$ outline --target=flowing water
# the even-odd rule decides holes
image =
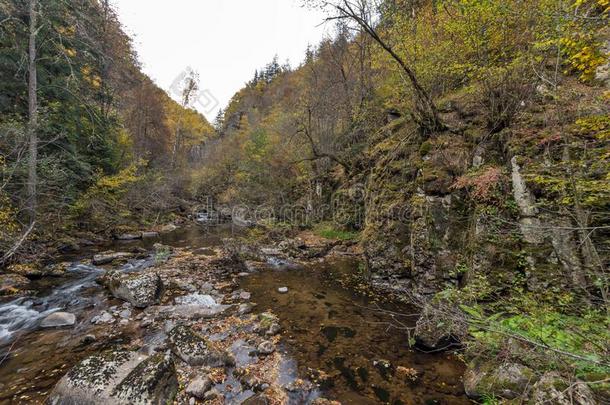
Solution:
[[[321,371],[333,377],[333,384],[325,388],[327,397],[338,400],[344,404],[465,404],[470,403],[464,396],[461,379],[464,369],[463,365],[447,354],[425,354],[409,349],[409,338],[403,326],[412,326],[416,318],[410,315],[414,309],[394,304],[380,304],[343,286],[340,282],[357,272],[358,264],[352,260],[335,260],[301,268],[287,270],[278,266],[243,279],[242,288],[252,293],[252,300],[258,304],[261,310],[269,308],[280,318],[285,334],[285,346],[299,366],[300,376],[314,375]],[[276,291],[281,287],[288,287],[288,293],[282,295]],[[412,377],[405,376],[405,368]]]
[[[323,384],[323,394],[346,404],[467,404],[460,379],[463,372],[462,364],[446,354],[424,354],[409,349],[407,333],[395,326],[412,325],[413,319],[398,314],[412,313],[412,309],[388,304],[380,305],[342,286],[339,281],[357,272],[358,264],[351,260],[339,260],[303,267],[290,266],[280,261],[271,261],[266,269],[242,279],[241,288],[251,293],[260,311],[270,309],[279,316],[284,332],[282,346],[290,355],[290,373],[298,373],[302,377],[331,376],[334,384]],[[40,403],[63,374],[84,357],[112,345],[128,343],[142,334],[137,325],[117,333],[106,325],[96,326],[89,321],[106,309],[121,306],[122,302],[112,298],[94,281],[105,269],[82,263],[94,253],[110,249],[120,251],[135,247],[151,248],[158,241],[176,247],[188,247],[203,255],[222,244],[222,238],[230,236],[234,230],[227,226],[212,228],[189,226],[153,240],[116,243],[91,248],[76,255],[57,258],[59,262],[73,262],[64,278],[42,280],[34,284],[32,296],[0,300],[0,404]],[[77,324],[73,329],[40,330],[38,325],[43,318],[56,311],[67,311],[77,315]],[[152,264],[151,259],[140,259],[121,266],[123,271],[137,271]],[[288,287],[288,294],[277,293],[278,287]],[[401,373],[409,369],[409,379]],[[104,337],[91,343],[93,336]]]

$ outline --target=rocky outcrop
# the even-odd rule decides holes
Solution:
[[[524,240],[529,243],[538,244],[544,242],[544,236],[541,227],[541,221],[537,216],[539,212],[535,204],[535,199],[529,190],[522,176],[520,167],[518,163],[518,157],[514,156],[511,161],[512,173],[512,182],[513,196],[519,208],[521,216],[520,221],[520,227]]]
[[[150,357],[134,352],[119,350],[113,350],[92,356],[82,361],[63,377],[55,387],[49,397],[48,403],[54,405],[80,405],[115,404],[119,405],[136,404],[158,404],[171,402],[178,386],[173,363],[171,358],[160,354]]]
[[[164,291],[164,285],[159,275],[155,273],[136,274],[132,273],[127,274],[116,271],[109,271],[100,279],[100,283],[109,289],[114,296],[130,303],[137,308],[144,308],[159,303]]]
[[[188,364],[194,366],[220,367],[233,362],[228,353],[219,349],[211,342],[202,336],[196,333],[190,328],[184,325],[178,325],[171,330],[169,334],[169,340],[173,353]]]
[[[464,386],[466,394],[473,399],[478,399],[485,395],[500,397],[505,399],[524,398],[529,388],[536,379],[532,370],[522,365],[514,363],[506,363],[501,365],[491,364],[485,364],[477,366],[471,366],[466,372],[464,376]]]

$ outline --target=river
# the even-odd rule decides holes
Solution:
[[[464,394],[461,379],[464,369],[463,364],[449,354],[425,354],[409,348],[408,335],[399,325],[413,325],[412,308],[377,301],[361,291],[347,286],[344,282],[359,270],[355,259],[331,259],[306,266],[293,266],[271,263],[259,272],[242,278],[240,288],[251,293],[251,301],[257,303],[259,312],[270,309],[279,317],[283,329],[282,348],[294,362],[302,378],[325,376],[322,393],[345,404],[470,404]],[[90,354],[118,344],[129,344],[146,332],[136,327],[114,331],[106,325],[93,325],[90,320],[101,311],[121,306],[122,302],[109,296],[94,280],[106,270],[86,263],[94,253],[110,249],[121,250],[137,247],[149,249],[157,242],[201,252],[222,245],[222,238],[232,235],[236,230],[229,226],[214,227],[188,226],[153,240],[116,243],[93,247],[76,255],[58,257],[58,262],[72,262],[66,277],[35,282],[31,296],[3,300],[0,305],[0,403],[42,403],[55,383],[76,363]],[[77,326],[71,329],[41,330],[38,323],[47,315],[60,310],[77,314]],[[136,271],[152,264],[151,260],[144,257],[121,266],[123,271]],[[275,294],[278,287],[288,287],[288,294]]]

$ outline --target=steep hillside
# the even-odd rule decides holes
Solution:
[[[37,246],[83,229],[109,233],[170,214],[183,198],[190,197],[188,180],[190,167],[201,159],[201,148],[205,141],[215,137],[215,131],[202,115],[191,109],[193,94],[182,93],[179,105],[142,73],[129,37],[125,34],[114,11],[107,1],[80,0],[75,2],[53,1],[4,1],[0,3],[0,154],[0,265],[41,251]],[[190,71],[181,85],[192,93],[197,89],[197,76]]]

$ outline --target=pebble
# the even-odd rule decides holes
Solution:
[[[289,291],[287,287],[280,287],[279,289],[278,287],[278,292],[282,294],[285,294],[289,292],[287,291]]]
[[[263,355],[267,355],[271,354],[275,351],[275,347],[273,343],[269,341],[264,341],[258,345],[258,352]]]
[[[251,293],[247,292],[241,292],[239,296],[241,300],[250,300],[251,296]]]

